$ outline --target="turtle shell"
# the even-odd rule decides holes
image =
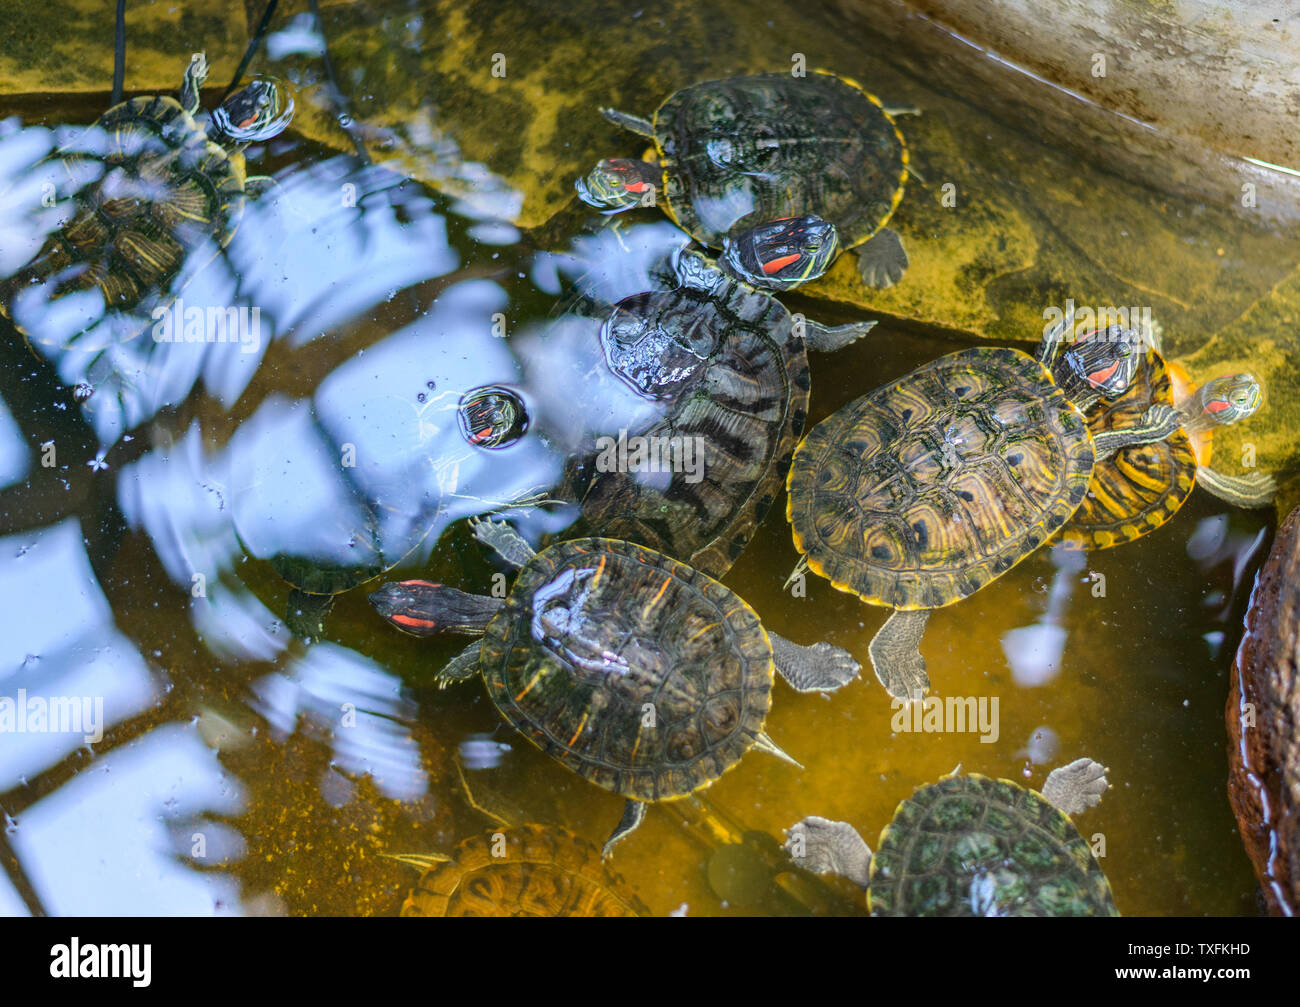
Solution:
[[[76,210],[62,228],[51,234],[33,260],[5,283],[0,302],[7,309],[13,298],[31,284],[54,280],[48,299],[98,287],[109,309],[132,310],[154,292],[166,292],[189,255],[207,245],[214,255],[229,243],[243,213],[245,172],[242,154],[232,155],[213,141],[176,100],[168,97],[141,97],[116,105],[99,118],[80,139],[57,154],[76,190]]]
[[[448,862],[437,864],[423,874],[401,908],[402,917],[507,916],[515,917],[622,917],[649,916],[649,912],[621,876],[604,866],[599,848],[565,830],[535,825],[528,825],[472,838],[459,843]]]
[[[844,249],[863,243],[885,225],[902,198],[908,160],[906,142],[879,100],[853,81],[819,70],[799,78],[781,72],[705,82],[676,91],[654,112],[653,127],[663,171],[663,190],[669,215],[699,242],[717,249],[736,221],[753,213],[766,220],[814,213],[836,225]]]
[[[1165,440],[1122,448],[1109,458],[1096,464],[1087,496],[1061,534],[1063,542],[1072,548],[1105,549],[1135,540],[1163,525],[1175,514],[1194,489],[1198,463],[1193,441],[1181,428]],[[1171,376],[1162,358],[1154,351],[1147,352],[1135,381],[1124,395],[1089,412],[1088,427],[1093,434],[1135,426],[1153,404],[1175,405]]]
[[[645,801],[679,797],[706,786],[736,764],[760,734],[770,705],[774,668],[771,643],[756,614],[742,599],[714,579],[661,553],[630,543],[607,539],[584,539],[555,544],[528,561],[482,639],[480,665],[489,694],[504,717],[542,750],[588,780],[621,795]]]
[[[580,490],[582,515],[572,534],[597,534],[639,543],[663,552],[715,577],[725,576],[784,485],[794,447],[807,419],[810,379],[805,343],[790,314],[777,300],[719,273],[713,289],[684,285],[671,291],[640,294],[618,303],[611,321],[621,312],[655,323],[636,345],[605,349],[610,366],[641,394],[660,400],[663,412],[650,427],[631,432],[656,445],[677,445],[691,453],[693,468],[675,467],[665,483],[625,465],[594,465],[591,480]]]
[[[921,788],[899,805],[890,824],[883,830],[871,867],[867,901],[874,916],[1118,916],[1109,884],[1088,845],[1069,818],[1039,794],[1009,781],[970,774],[944,779]]]
[[[981,347],[946,355],[849,403],[815,426],[796,449],[789,476],[787,509],[796,548],[806,554],[810,569],[868,602],[903,609],[939,608],[959,600],[995,580],[1055,534],[1082,503],[1093,470],[1094,448],[1083,417],[1037,361],[1014,349]]]

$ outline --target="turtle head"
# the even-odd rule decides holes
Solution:
[[[789,289],[823,274],[839,252],[838,232],[834,224],[810,213],[797,217],[782,218],[761,223],[727,236],[723,243],[723,260],[733,273],[757,287],[781,290]]]
[[[257,76],[244,88],[227,98],[212,114],[212,123],[217,132],[235,142],[243,144],[267,140],[277,135],[287,127],[294,114],[294,102],[284,86],[275,77]]]
[[[511,390],[497,386],[484,386],[467,391],[458,405],[458,421],[463,436],[469,445],[490,449],[497,449],[511,445],[521,438],[529,427],[529,418],[521,398]]]
[[[1072,398],[1084,396],[1112,399],[1124,394],[1131,385],[1144,358],[1144,340],[1139,332],[1116,324],[1103,329],[1094,330],[1075,338],[1069,349],[1062,353],[1053,369],[1057,382]]]
[[[1247,419],[1255,413],[1262,402],[1262,386],[1249,372],[1219,376],[1209,381],[1194,394],[1196,412],[1216,425],[1228,425]]]
[[[657,166],[641,160],[622,158],[600,160],[587,176],[576,181],[575,186],[579,198],[585,203],[606,211],[619,212],[640,204],[648,191],[652,190],[660,184],[660,171]]]

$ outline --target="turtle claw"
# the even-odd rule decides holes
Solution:
[[[868,286],[877,289],[888,289],[901,280],[909,265],[909,259],[898,234],[890,228],[884,228],[856,250],[859,275]]]
[[[489,518],[470,517],[469,524],[471,531],[479,541],[493,550],[507,563],[516,568],[522,567],[534,557],[535,553],[532,548],[513,527],[504,521],[494,521]]]

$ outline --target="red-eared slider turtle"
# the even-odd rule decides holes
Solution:
[[[1099,405],[1089,415],[1089,430],[1096,436],[1112,431],[1159,426],[1171,415],[1176,423],[1167,437],[1131,444],[1097,460],[1087,497],[1063,530],[1062,541],[1073,548],[1104,549],[1132,541],[1163,525],[1176,513],[1198,482],[1213,494],[1239,507],[1260,507],[1269,505],[1276,489],[1273,477],[1260,473],[1234,477],[1209,469],[1213,429],[1249,418],[1259,407],[1263,396],[1258,382],[1249,374],[1221,375],[1199,389],[1193,388],[1180,365],[1166,363],[1160,352],[1160,329],[1153,325],[1146,337],[1151,344],[1128,391]],[[1058,370],[1060,342],[1048,338],[1040,346],[1039,357]],[[1097,336],[1092,331],[1076,338],[1084,340]]]
[[[894,610],[869,647],[876,675],[893,697],[910,699],[930,686],[919,645],[930,610],[955,603],[995,580],[1056,534],[1084,500],[1097,454],[1109,454],[1148,435],[1144,432],[1114,431],[1092,437],[1083,414],[1104,396],[1120,395],[1130,384],[1141,356],[1129,338],[1082,341],[1063,353],[1057,368],[1060,378],[1027,354],[1008,348],[975,348],[946,355],[845,405],[815,427],[796,448],[789,475],[787,514],[801,559],[793,578],[806,566],[842,590]]]
[[[785,290],[822,275],[843,248],[857,248],[859,272],[871,287],[888,287],[900,280],[909,262],[897,234],[885,226],[902,198],[909,152],[893,116],[909,110],[889,109],[857,83],[823,70],[800,77],[771,73],[699,83],[675,92],[647,119],[604,108],[607,119],[656,142],[658,164],[627,159],[603,160],[578,185],[579,196],[590,204],[618,210],[641,204],[651,187],[671,218],[703,245],[722,250],[727,268],[756,285]],[[816,250],[808,257],[790,246],[787,218],[799,218],[802,240]]]
[[[727,275],[697,250],[686,250],[674,257],[675,290],[645,292],[622,300],[608,314],[599,330],[606,366],[640,397],[657,404],[651,423],[603,440],[603,449],[570,477],[571,486],[559,495],[580,498],[583,517],[565,536],[597,535],[628,540],[661,551],[717,578],[726,574],[780,491],[807,414],[810,382],[806,348],[832,352],[870,331],[874,321],[829,327],[802,316],[794,317],[771,296]]]
[[[1041,794],[1013,782],[974,774],[952,775],[921,788],[899,804],[874,853],[851,825],[811,815],[789,829],[786,847],[797,863],[814,872],[843,875],[866,889],[869,911],[876,916],[1118,916],[1110,887],[1089,846],[1069,818],[1097,804],[1108,787],[1104,766],[1084,757],[1049,774]]]
[[[753,747],[792,761],[764,733],[775,671],[799,691],[834,691],[857,676],[859,666],[847,652],[823,642],[806,648],[766,631],[751,607],[720,582],[661,553],[611,538],[561,542],[536,553],[508,524],[475,521],[474,534],[520,571],[505,601],[422,581],[392,582],[370,596],[375,607],[395,627],[420,636],[447,631],[483,634],[436,676],[444,685],[481,675],[500,714],[543,751],[588,780],[628,798],[624,815],[603,849],[605,853],[640,824],[647,802],[678,798],[711,784]]]
[[[1195,390],[1176,397],[1173,369],[1151,350],[1136,383],[1126,394],[1090,413],[1089,426],[1093,434],[1138,425],[1154,402],[1165,402],[1175,406],[1182,425],[1165,439],[1127,446],[1096,465],[1088,496],[1062,532],[1062,541],[1074,548],[1105,549],[1135,540],[1169,521],[1198,484],[1227,502],[1240,507],[1262,507],[1270,505],[1276,488],[1272,477],[1260,473],[1234,477],[1208,468],[1214,428],[1241,421],[1254,413],[1262,399],[1259,383],[1249,374],[1221,375]]]
[[[0,307],[32,341],[45,340],[26,319],[40,320],[40,311],[24,312],[20,303],[30,294],[47,301],[78,291],[100,290],[106,310],[130,311],[154,294],[162,296],[154,305],[155,318],[177,291],[167,291],[189,255],[205,249],[214,256],[229,243],[241,219],[245,200],[254,184],[269,180],[246,176],[243,147],[279,134],[293,117],[293,102],[273,78],[258,77],[214,110],[206,129],[195,120],[200,108],[200,88],[209,70],[201,52],[190,59],[180,91],[180,100],[164,96],[138,97],[109,108],[78,140],[55,153],[75,187],[75,213],[49,238],[34,259],[0,287]]]
[[[447,856],[438,854],[404,855],[396,858],[425,870],[400,910],[403,917],[507,916],[512,917],[634,917],[651,915],[624,879],[604,865],[599,848],[563,829],[538,825],[523,825],[465,839]]]

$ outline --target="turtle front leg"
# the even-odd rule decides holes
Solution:
[[[481,640],[475,640],[458,654],[434,676],[434,681],[439,689],[444,689],[451,685],[458,684],[476,676],[480,670]]]
[[[810,646],[798,645],[775,633],[769,632],[776,669],[783,679],[794,689],[801,692],[834,692],[858,677],[861,665],[848,652],[827,642],[820,642]]]
[[[503,604],[501,599],[470,594],[448,586],[420,580],[390,582],[369,595],[368,600],[381,616],[396,628],[411,635],[425,637],[443,633],[480,635]]]
[[[653,125],[648,120],[618,111],[612,108],[605,107],[600,109],[602,115],[609,121],[623,128],[650,139],[654,139],[654,132]]]
[[[909,259],[899,235],[891,228],[882,228],[870,239],[856,249],[858,271],[865,284],[875,289],[886,289],[901,281],[909,265]]]
[[[845,877],[864,889],[868,886],[872,856],[872,851],[858,832],[849,824],[816,816],[809,816],[787,829],[787,840],[783,847],[798,866],[815,874],[829,874]]]
[[[469,523],[475,537],[494,551],[507,563],[516,568],[522,567],[536,555],[532,547],[514,528],[504,521],[493,521],[489,519],[471,518]]]
[[[181,105],[188,114],[193,115],[197,113],[200,107],[200,90],[202,85],[208,77],[209,71],[205,53],[200,52],[193,54],[184,75],[179,97]]]
[[[1085,757],[1053,770],[1049,775],[1042,789],[1042,795],[1049,803],[1068,816],[1072,816],[1099,804],[1109,785],[1106,775],[1107,769],[1097,761]]]
[[[918,649],[930,614],[929,609],[913,610],[895,609],[869,644],[869,653],[876,676],[892,697],[903,700],[918,698],[929,690],[930,686],[924,658]]]
[[[1242,476],[1229,475],[1206,468],[1199,468],[1197,474],[1197,482],[1213,495],[1234,506],[1249,509],[1268,507],[1273,503],[1277,489],[1276,479],[1265,473],[1253,473]]]
[[[622,817],[602,848],[602,858],[606,859],[610,856],[614,846],[633,832],[641,823],[644,817],[646,806],[645,802],[627,799]]]
[[[804,317],[803,324],[806,347],[820,352],[831,352],[849,345],[861,338],[878,324],[875,320],[864,322],[849,323],[831,327]]]
[[[1100,432],[1094,436],[1095,464],[1108,459],[1121,449],[1133,445],[1160,441],[1169,437],[1182,426],[1183,417],[1175,407],[1164,403],[1160,403],[1150,407],[1135,427]]]

